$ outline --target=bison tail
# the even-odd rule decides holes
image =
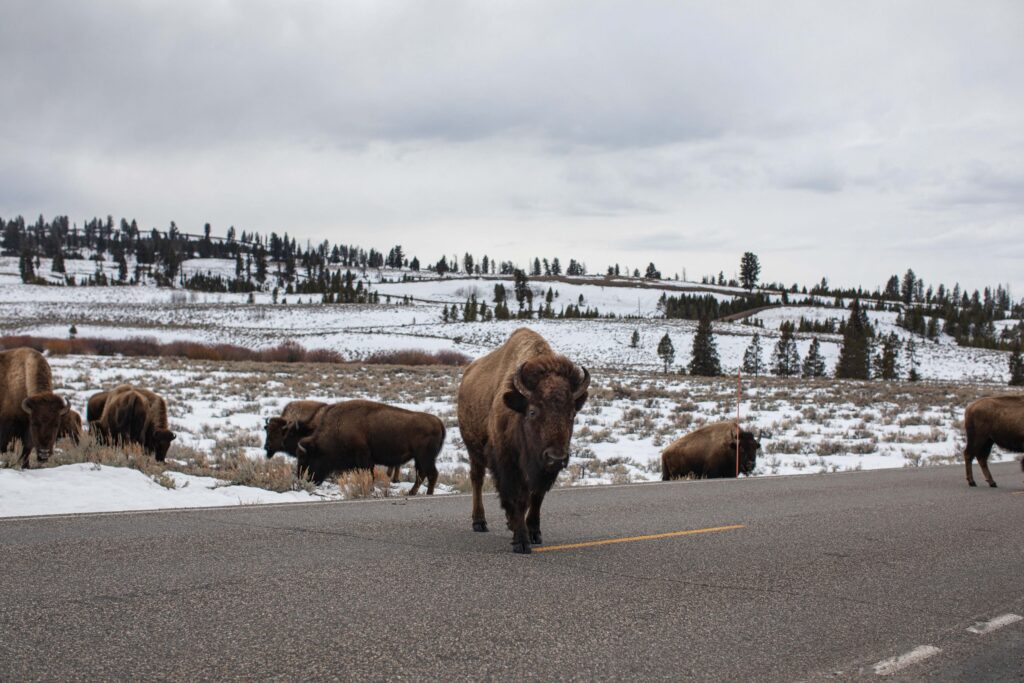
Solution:
[[[663,466],[662,475],[662,481],[669,481],[671,478],[669,472],[667,468]]]

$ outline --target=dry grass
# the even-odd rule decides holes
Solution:
[[[375,469],[360,469],[343,472],[334,479],[344,498],[348,499],[367,498],[383,498],[391,495],[391,489],[390,480],[384,471]]]

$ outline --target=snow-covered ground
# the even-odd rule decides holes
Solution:
[[[0,333],[64,337],[73,323],[80,337],[150,337],[159,341],[188,340],[262,348],[293,339],[308,348],[328,348],[355,360],[386,349],[455,350],[476,358],[503,342],[524,321],[442,323],[441,305],[460,304],[472,293],[490,306],[495,282],[502,282],[511,296],[512,281],[498,277],[399,281],[398,273],[372,274],[381,305],[320,305],[290,294],[288,304],[272,304],[268,294],[258,294],[254,305],[243,295],[194,293],[148,286],[91,288],[26,286],[0,258]],[[590,402],[578,418],[573,458],[559,485],[581,485],[659,479],[659,454],[667,444],[703,423],[735,416],[735,377],[708,380],[680,375],[690,356],[695,322],[656,318],[660,294],[699,284],[667,282],[657,287],[612,287],[604,278],[585,278],[568,283],[532,282],[539,295],[556,289],[555,310],[569,302],[632,318],[528,321],[554,348],[590,368],[595,382]],[[976,396],[1004,391],[1008,374],[1006,353],[959,347],[948,337],[933,343],[917,338],[918,371],[926,381],[917,384],[787,380],[772,378],[745,379],[741,413],[746,427],[767,432],[756,474],[760,476],[905,466],[954,461],[962,450],[962,411]],[[168,398],[172,426],[179,434],[171,455],[240,453],[260,459],[263,421],[292,399],[315,398],[328,401],[367,398],[440,415],[449,429],[438,467],[453,486],[468,464],[455,419],[454,400],[460,370],[449,368],[406,368],[193,362],[181,359],[51,356],[56,386],[81,412],[90,394],[126,380],[153,388]],[[174,472],[172,489],[135,470],[78,464],[24,472],[0,469],[0,515],[65,512],[339,498],[337,487],[279,494],[257,488],[257,493],[208,478]],[[842,309],[794,305],[761,311],[752,316],[764,324],[715,323],[715,338],[724,371],[734,375],[754,332],[761,334],[765,361],[769,361],[782,321],[842,319],[848,314]],[[895,312],[868,311],[879,332],[911,337],[895,324]],[[839,335],[817,335],[830,372],[839,356]],[[666,332],[674,342],[675,358],[666,376],[655,348]],[[187,268],[233,274],[233,261],[188,261]],[[805,356],[813,335],[797,334],[798,350]],[[718,298],[729,295],[723,288],[710,288]],[[640,335],[636,348],[629,343],[635,330]]]

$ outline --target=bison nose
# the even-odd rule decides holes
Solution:
[[[555,448],[548,448],[543,451],[544,460],[550,465],[563,465],[567,463],[568,459],[568,455],[560,450]]]
[[[41,461],[47,461],[52,454],[52,450],[37,449],[37,458]]]

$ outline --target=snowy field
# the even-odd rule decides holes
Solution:
[[[448,424],[448,439],[441,456],[442,492],[466,490],[466,454],[456,425],[454,400],[460,369],[204,362],[179,359],[51,356],[57,388],[83,413],[88,395],[126,381],[153,388],[168,398],[172,427],[179,435],[170,455],[179,470],[160,477],[134,469],[84,463],[26,471],[0,468],[0,516],[85,511],[333,499],[347,495],[336,484],[279,492],[234,485],[189,471],[195,462],[227,457],[262,458],[263,421],[292,399],[313,398],[330,401],[364,397],[439,415]],[[512,281],[499,278],[436,279],[406,282],[380,282],[397,274],[373,274],[381,305],[320,305],[289,295],[287,304],[274,304],[265,292],[248,304],[244,295],[198,293],[152,287],[50,287],[22,285],[8,260],[0,259],[0,333],[64,338],[73,323],[80,337],[148,337],[160,341],[186,340],[264,348],[292,339],[310,349],[331,349],[354,361],[382,350],[455,350],[475,359],[501,343],[524,321],[442,323],[441,305],[462,304],[471,293],[490,304],[495,282],[502,282],[511,294]],[[577,420],[574,457],[558,485],[583,485],[660,479],[660,451],[670,442],[706,422],[735,417],[735,373],[754,332],[760,333],[767,362],[783,321],[844,319],[846,310],[794,305],[756,313],[764,328],[738,323],[715,323],[715,338],[724,371],[734,377],[709,380],[684,376],[680,371],[689,361],[695,322],[656,318],[658,297],[693,283],[667,283],[658,287],[613,287],[601,277],[567,283],[531,282],[539,293],[557,289],[556,310],[566,302],[633,318],[528,322],[558,350],[591,369],[594,385],[591,399]],[[962,412],[967,403],[981,395],[1005,392],[1008,373],[1005,353],[959,347],[945,337],[936,343],[917,339],[919,383],[808,381],[764,377],[745,380],[741,412],[746,427],[766,432],[756,476],[828,472],[955,462],[962,450]],[[880,332],[911,336],[895,324],[895,313],[868,311]],[[841,342],[839,335],[818,335],[829,372],[834,367]],[[666,332],[673,341],[676,358],[665,375],[655,347]],[[233,261],[188,261],[194,272],[207,268],[233,276]],[[798,350],[805,356],[813,335],[797,334]],[[635,330],[640,344],[629,344]],[[400,493],[408,481],[388,492]]]
[[[468,462],[456,422],[454,399],[461,371],[457,368],[298,364],[223,363],[181,360],[65,356],[50,358],[58,389],[83,413],[89,394],[125,381],[151,387],[168,398],[171,427],[179,434],[169,453],[169,461],[186,472],[168,472],[174,483],[134,470],[90,464],[74,464],[27,471],[0,468],[0,516],[65,512],[246,504],[341,498],[345,496],[332,481],[316,488],[277,493],[187,474],[190,464],[232,455],[262,461],[263,421],[292,399],[311,398],[327,401],[364,398],[436,414],[445,421],[449,433],[438,464],[442,474],[439,492],[465,491]],[[764,434],[755,476],[820,473],[889,467],[906,467],[957,462],[963,447],[961,426],[964,405],[978,396],[1000,390],[990,385],[931,383],[810,382],[773,378],[744,381],[741,414],[745,427]],[[594,368],[591,398],[578,417],[571,462],[557,485],[568,486],[660,480],[660,451],[674,440],[706,422],[732,418],[736,413],[735,378],[703,379],[643,371]],[[405,481],[388,493],[397,494],[411,485]],[[274,459],[291,462],[289,456],[277,455]]]

